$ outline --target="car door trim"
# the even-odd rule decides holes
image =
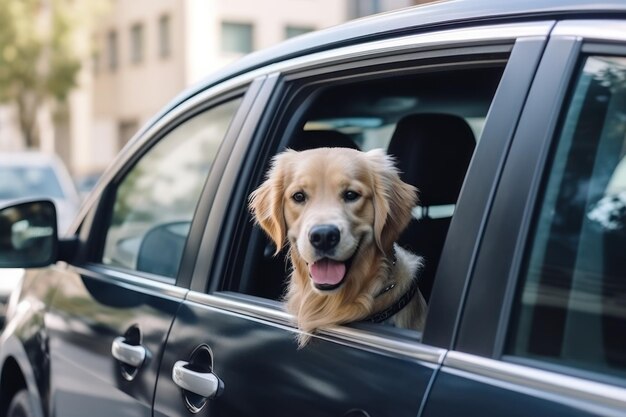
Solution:
[[[133,287],[148,291],[152,294],[162,297],[169,297],[180,300],[184,299],[188,289],[176,286],[172,283],[168,283],[157,280],[158,279],[162,280],[162,277],[154,276],[154,278],[150,278],[138,276],[136,270],[131,273],[98,264],[88,264],[80,266],[69,266],[69,269],[73,270],[77,273],[126,288]]]
[[[236,144],[239,133],[245,124],[251,110],[255,105],[265,82],[266,77],[261,77],[251,81],[242,97],[239,106],[233,115],[228,128],[219,146],[218,153],[213,161],[207,177],[204,182],[203,188],[192,219],[190,232],[187,238],[183,255],[181,259],[176,284],[179,286],[188,288],[191,283],[193,273],[208,219],[222,176],[230,158],[233,148]]]
[[[583,408],[591,408],[590,404],[610,409],[602,412],[613,411],[615,415],[622,415],[626,406],[626,388],[606,384],[544,370],[483,357],[457,351],[449,351],[444,358],[442,371],[462,371],[461,376],[468,378],[475,379],[494,385],[519,391],[531,389],[534,395],[547,398],[551,401],[563,402],[571,406]],[[599,412],[595,409],[590,411]]]
[[[334,49],[292,59],[267,66],[261,70],[265,71],[286,73],[321,64],[335,64],[341,61],[349,61],[353,62],[362,58],[369,58],[375,55],[399,55],[404,53],[441,48],[449,49],[456,46],[469,45],[477,43],[510,41],[521,38],[547,36],[555,22],[547,20],[543,21],[522,23],[493,24],[471,28],[450,29],[410,35],[389,39],[370,42],[362,44]]]
[[[482,134],[467,171],[456,205],[455,213],[450,224],[437,269],[431,296],[424,341],[432,345],[446,348],[454,346],[465,307],[469,285],[472,280],[474,267],[502,173],[504,169],[521,111],[526,101],[528,92],[545,48],[547,37],[535,37],[516,41],[489,109]],[[437,325],[430,325],[431,319]],[[471,194],[465,191],[472,190]]]
[[[384,336],[376,333],[354,328],[342,326],[334,326],[322,330],[314,335],[328,340],[344,342],[359,348],[372,348],[386,352],[418,360],[429,364],[438,365],[442,363],[446,350],[399,338],[393,338],[386,334]],[[262,321],[270,325],[277,325],[290,328],[299,333],[293,316],[280,307],[276,308],[241,301],[226,295],[217,294],[213,295],[201,293],[196,291],[190,291],[187,295],[187,300],[195,303],[225,311],[236,313],[242,316]],[[236,297],[243,297],[239,293]]]
[[[587,40],[612,41],[626,41],[626,22],[623,20],[570,20],[557,23],[551,35],[554,36],[566,36],[580,37]]]

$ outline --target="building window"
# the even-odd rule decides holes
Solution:
[[[90,51],[91,49],[91,69],[94,74],[98,74],[102,69],[102,55],[101,53],[102,49],[100,44],[98,36],[93,36],[91,40]]]
[[[137,120],[131,119],[129,120],[123,120],[119,122],[118,127],[118,145],[119,149],[123,148],[126,144],[132,137],[136,133],[139,128],[139,124]]]
[[[290,26],[290,25],[285,28],[285,38],[287,39],[304,34],[310,32],[314,31],[315,29],[311,27],[295,26]]]
[[[159,56],[163,58],[169,57],[171,53],[171,20],[169,15],[163,15],[159,18],[158,27],[159,27],[158,32]]]
[[[108,63],[108,68],[112,71],[116,70],[118,65],[118,39],[116,31],[113,30],[108,33],[107,38]]]
[[[94,74],[98,74],[100,70],[100,64],[101,66],[100,59],[101,59],[100,54],[98,51],[93,51],[92,54],[92,69]]]
[[[144,42],[143,25],[141,24],[136,24],[131,27],[131,62],[135,64],[143,62],[143,46]]]
[[[253,48],[253,26],[250,24],[226,22],[222,22],[222,38],[221,40],[222,52],[227,53],[234,53],[243,54],[252,52]]]

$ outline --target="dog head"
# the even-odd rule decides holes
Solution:
[[[411,219],[411,209],[415,206],[417,198],[415,188],[401,180],[391,158],[379,149],[366,152],[343,148],[321,148],[299,152],[289,150],[274,157],[265,182],[250,195],[250,208],[257,222],[275,243],[278,253],[285,243],[289,242],[294,267],[306,267],[310,282],[317,292],[329,293],[341,287],[349,275],[353,262],[367,250],[371,253],[389,254],[395,241]]]

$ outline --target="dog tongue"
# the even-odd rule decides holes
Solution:
[[[344,263],[335,261],[328,259],[322,259],[312,264],[310,268],[310,273],[313,280],[316,284],[336,285],[342,280],[345,274],[346,268]]]

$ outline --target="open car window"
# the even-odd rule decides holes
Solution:
[[[294,128],[287,131],[273,154],[279,153],[286,149],[303,150],[322,147],[344,147],[365,151],[382,148],[395,159],[403,180],[419,189],[419,203],[413,209],[413,219],[397,243],[406,249],[425,258],[425,266],[419,277],[420,289],[426,299],[430,296],[439,259],[460,190],[470,161],[481,134],[483,125],[507,61],[505,56],[490,65],[468,65],[461,67],[444,67],[429,71],[416,71],[412,74],[367,76],[303,88],[296,99],[302,103],[290,121]],[[291,269],[286,248],[274,257],[275,247],[259,228],[254,228],[246,245],[246,251],[230,285],[236,292],[279,301],[283,299]]]

